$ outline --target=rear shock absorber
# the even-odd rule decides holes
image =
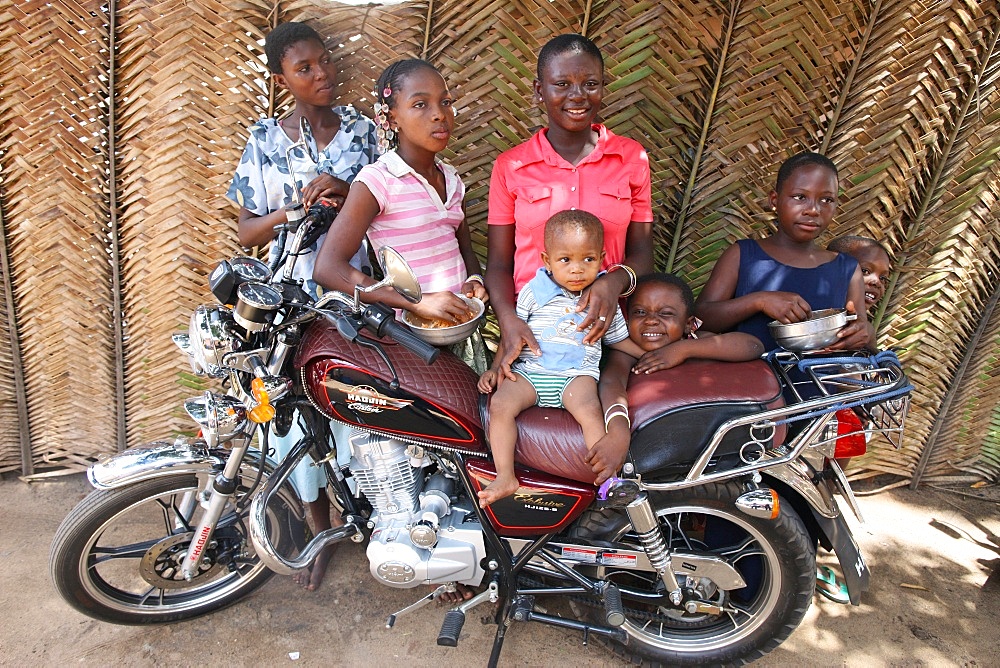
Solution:
[[[672,570],[671,558],[655,513],[649,501],[647,493],[643,492],[632,502],[626,506],[626,511],[651,564],[659,575],[667,590],[669,598],[674,605],[680,605],[682,598],[680,586]]]

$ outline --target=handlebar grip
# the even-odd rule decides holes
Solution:
[[[430,364],[434,362],[440,353],[440,350],[434,346],[422,340],[405,325],[393,319],[391,320],[386,320],[384,324],[384,333],[420,357],[425,363]]]

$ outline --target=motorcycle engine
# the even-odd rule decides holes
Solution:
[[[354,432],[350,440],[352,456],[350,468],[358,487],[358,492],[366,497],[374,510],[370,519],[373,529],[367,552],[372,575],[386,585],[403,588],[454,581],[469,584],[480,584],[484,574],[481,564],[486,555],[482,528],[468,498],[453,502],[455,481],[438,470],[420,447],[362,432]]]

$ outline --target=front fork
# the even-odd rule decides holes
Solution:
[[[218,522],[234,495],[238,487],[241,466],[245,455],[250,446],[251,438],[247,437],[241,440],[233,439],[231,453],[222,472],[215,478],[207,502],[206,511],[194,529],[193,538],[181,566],[181,572],[185,579],[190,581],[199,571],[199,564],[205,550],[209,545]]]

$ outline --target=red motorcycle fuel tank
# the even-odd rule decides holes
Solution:
[[[487,452],[478,404],[477,375],[454,355],[444,350],[434,364],[426,364],[410,351],[390,340],[379,341],[388,358],[392,361],[399,383],[395,389],[391,386],[392,374],[376,351],[346,341],[335,328],[322,322],[317,322],[308,328],[299,347],[294,364],[300,368],[307,393],[318,408],[329,417],[361,428],[378,431],[387,436],[422,440],[473,453]]]
[[[514,495],[498,500],[485,508],[485,512],[499,535],[511,537],[537,536],[561,531],[574,521],[594,500],[597,490],[594,486],[539,472],[515,467],[515,471],[520,487]],[[479,492],[496,478],[496,470],[492,460],[470,459],[466,461],[466,470],[470,477],[474,491]]]

